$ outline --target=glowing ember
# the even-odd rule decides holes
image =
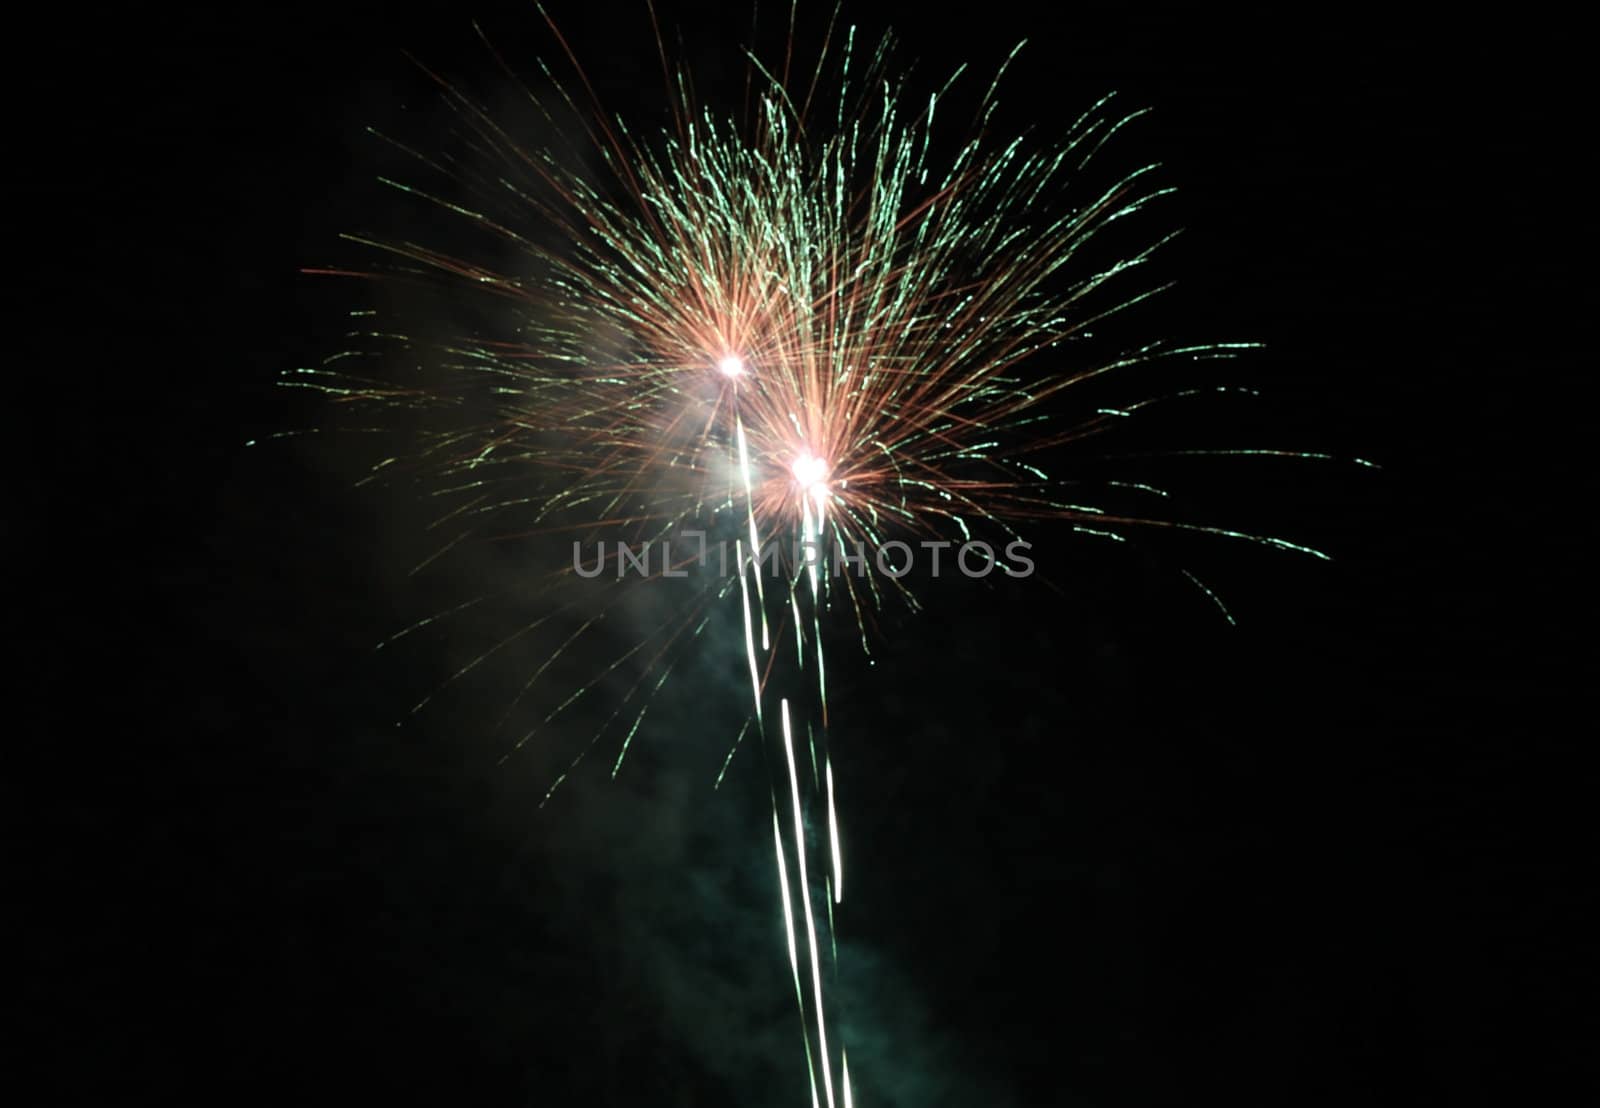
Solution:
[[[829,468],[826,462],[808,452],[799,456],[791,465],[791,471],[802,490],[820,495],[826,493],[826,486],[825,482],[829,472]]]

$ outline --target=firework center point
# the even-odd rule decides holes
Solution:
[[[718,364],[718,369],[725,377],[734,378],[741,376],[745,371],[745,363],[738,355],[729,355],[722,358]]]
[[[818,496],[826,496],[827,490],[825,480],[828,475],[829,467],[825,461],[808,452],[801,455],[792,463],[791,470],[797,482],[803,490]]]

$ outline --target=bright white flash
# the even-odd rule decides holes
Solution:
[[[730,354],[719,361],[718,368],[723,375],[729,378],[736,378],[744,374],[746,368],[743,360],[739,356]]]
[[[797,482],[803,490],[819,496],[825,495],[827,490],[825,483],[830,469],[825,461],[808,452],[800,455],[791,465],[791,470]]]

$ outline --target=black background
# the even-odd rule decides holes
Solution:
[[[942,16],[912,4],[851,11],[869,30],[892,24],[924,77],[969,60],[987,70],[1024,36],[1004,119],[1049,137],[1106,90],[1155,109],[1119,156],[1160,158],[1180,192],[1154,221],[1189,229],[1161,264],[1179,288],[1128,325],[1183,339],[1260,339],[1269,349],[1232,374],[1267,391],[1248,411],[1184,429],[1191,445],[1263,445],[1371,458],[1384,467],[1200,461],[1170,469],[1208,511],[1331,551],[1332,564],[1225,548],[1183,548],[1240,619],[1230,628],[1158,558],[1061,550],[1053,593],[932,591],[925,615],[898,625],[871,672],[840,663],[838,750],[861,1009],[858,1104],[1452,1104],[1538,1101],[1588,1069],[1577,1021],[1586,986],[1575,916],[1586,813],[1582,446],[1579,326],[1590,257],[1568,52],[1579,31],[1531,8],[1493,25],[1345,9],[1286,13],[992,3]],[[18,498],[39,516],[11,545],[45,555],[48,587],[20,586],[45,615],[18,653],[17,676],[43,709],[11,737],[46,754],[15,844],[43,880],[19,995],[55,1102],[94,1096],[491,1104],[802,1104],[807,1094],[766,856],[759,762],[745,758],[757,795],[709,788],[728,735],[677,743],[697,711],[692,683],[614,785],[598,762],[567,806],[533,810],[545,778],[501,753],[471,702],[393,727],[454,658],[448,639],[390,658],[371,647],[426,606],[405,584],[403,495],[354,489],[359,451],[246,441],[316,421],[315,407],[273,381],[335,348],[350,291],[297,270],[352,256],[335,238],[393,214],[364,124],[432,126],[423,83],[401,50],[457,74],[482,64],[472,14],[514,59],[555,52],[531,5],[396,12],[379,5],[332,3],[242,14],[89,16],[49,41],[19,128],[20,243],[58,206],[27,258],[64,297],[62,316],[21,322],[38,341],[19,373],[43,400],[12,415],[30,449]],[[553,13],[610,106],[649,118],[658,81],[644,7],[560,4]],[[748,8],[663,11],[708,85],[735,78]]]

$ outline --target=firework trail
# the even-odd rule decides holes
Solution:
[[[463,157],[404,150],[452,191],[385,182],[438,205],[508,249],[516,264],[497,268],[400,237],[352,235],[378,262],[310,271],[427,284],[495,307],[500,330],[445,343],[419,339],[409,327],[357,331],[352,350],[290,380],[360,408],[380,426],[422,426],[379,470],[428,478],[456,543],[473,533],[559,531],[626,542],[600,548],[593,573],[575,563],[547,576],[558,609],[574,575],[625,575],[630,549],[658,552],[651,580],[698,571],[699,595],[510,742],[519,749],[631,666],[636,676],[572,764],[609,734],[616,737],[615,773],[675,660],[704,640],[712,620],[738,617],[746,664],[750,733],[769,759],[777,873],[814,1104],[851,1105],[849,1070],[829,990],[843,877],[829,738],[824,629],[836,613],[869,650],[874,615],[891,596],[917,606],[902,577],[834,565],[821,555],[880,550],[895,537],[1018,543],[1024,524],[1047,520],[1114,542],[1140,532],[1186,529],[1321,556],[1287,541],[1091,504],[1092,489],[1049,476],[1040,456],[1102,434],[1163,397],[1072,412],[1063,394],[1119,371],[1161,360],[1228,356],[1242,345],[1146,346],[1084,365],[1074,345],[1095,324],[1155,290],[1116,291],[1166,238],[1107,262],[1089,263],[1087,245],[1162,194],[1145,165],[1087,187],[1101,148],[1137,115],[1097,103],[1047,149],[992,134],[1001,71],[979,86],[974,117],[953,146],[940,129],[961,76],[915,101],[889,69],[889,42],[862,46],[853,29],[829,23],[818,60],[799,76],[790,51],[771,68],[752,54],[744,122],[697,104],[690,78],[661,57],[673,122],[659,133],[637,134],[605,113],[552,21],[574,81],[540,64],[548,94],[519,89],[557,139],[532,149],[461,88],[437,79],[466,145]],[[410,379],[358,369],[384,350],[424,351],[435,376]],[[625,600],[620,580],[605,608],[589,614],[525,682],[517,699]],[[1102,491],[1150,496],[1165,495],[1149,485],[1112,482]],[[707,570],[708,535],[718,543],[725,573]],[[468,661],[456,678],[487,662],[508,640]],[[990,547],[990,569],[1023,574]],[[547,626],[543,615],[513,639]]]

